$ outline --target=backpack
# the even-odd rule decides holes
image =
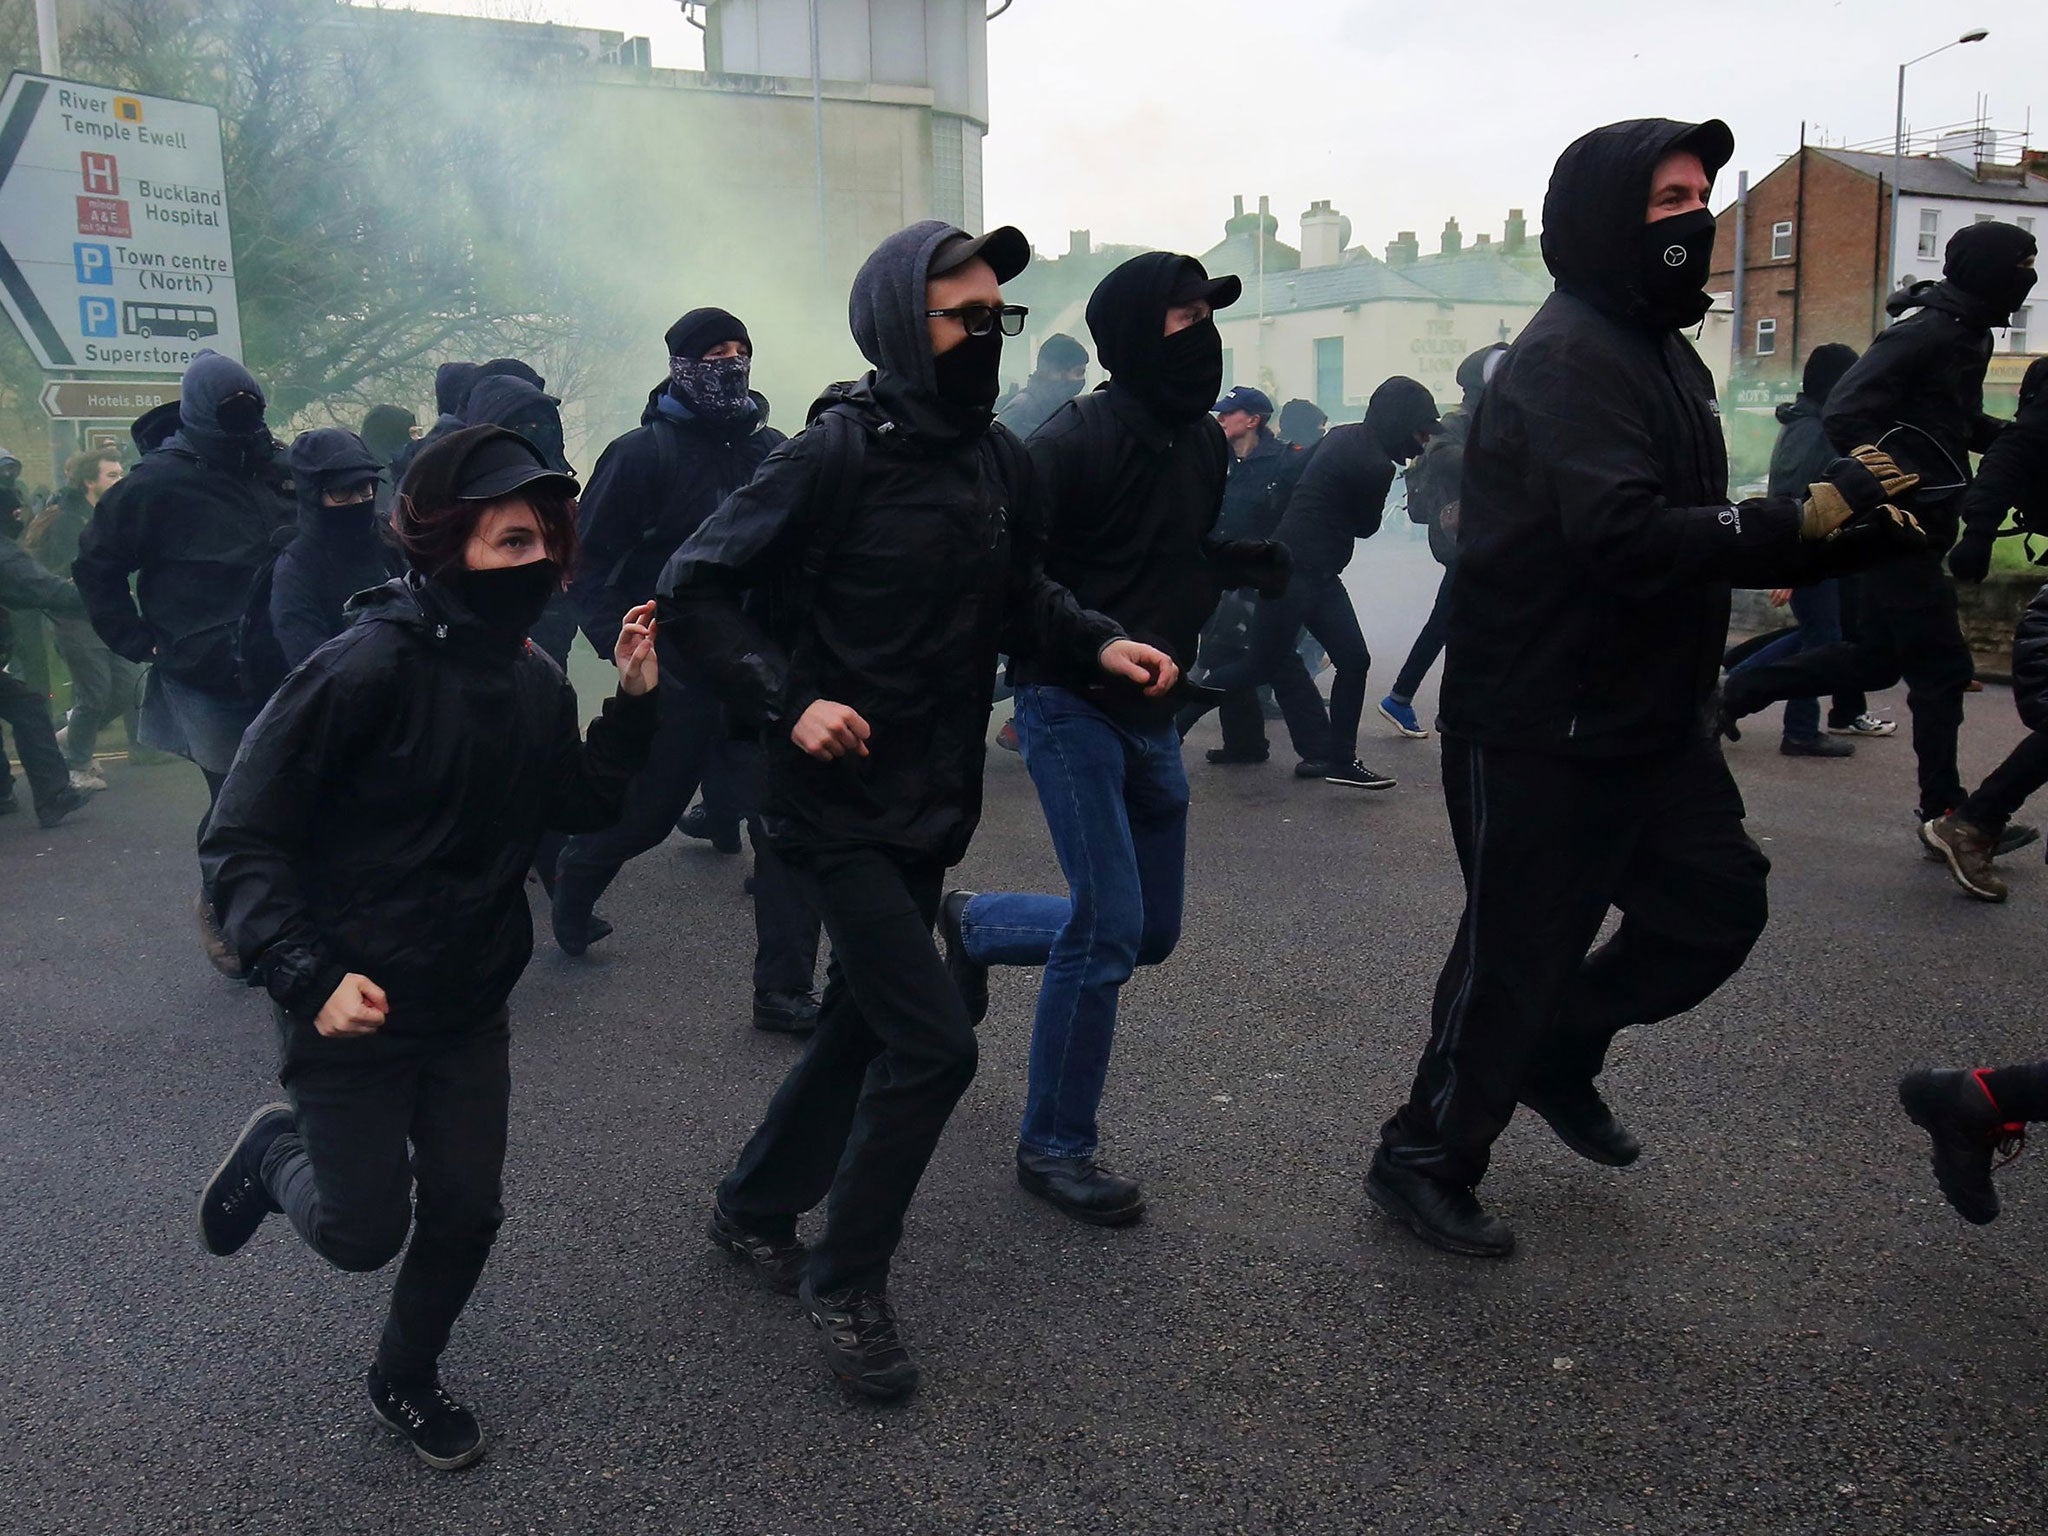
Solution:
[[[243,698],[258,705],[268,700],[290,671],[272,625],[271,602],[277,558],[297,538],[296,524],[285,524],[273,532],[270,553],[251,577],[245,595],[234,641],[234,658],[237,681]]]

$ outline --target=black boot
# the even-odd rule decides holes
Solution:
[[[2026,1123],[2008,1119],[1993,1098],[1982,1071],[1947,1069],[1918,1071],[1907,1075],[1899,1085],[1900,1100],[1910,1118],[1931,1136],[1934,1175],[1945,1198],[1966,1220],[1983,1226],[1999,1215],[1999,1199],[1991,1181],[1993,1151],[2000,1151],[2009,1162],[2024,1145]]]
[[[295,1120],[289,1105],[272,1102],[255,1111],[200,1194],[195,1217],[202,1246],[217,1257],[234,1253],[248,1242],[267,1215],[280,1209],[264,1184],[261,1173],[262,1162],[277,1136],[295,1130]]]
[[[985,1020],[989,1007],[988,984],[988,968],[972,960],[968,953],[961,926],[962,916],[976,893],[958,889],[945,892],[940,909],[938,928],[943,945],[946,966],[966,1008],[971,1024],[977,1026]]]
[[[407,1440],[421,1460],[437,1470],[450,1471],[468,1467],[482,1457],[487,1446],[474,1414],[453,1399],[434,1377],[418,1383],[390,1379],[373,1367],[367,1381],[373,1412],[378,1420]]]
[[[1113,1227],[1129,1224],[1143,1215],[1146,1203],[1139,1182],[1102,1169],[1092,1157],[1064,1157],[1035,1153],[1019,1148],[1015,1156],[1019,1186],[1079,1221],[1093,1225]]]
[[[700,802],[685,812],[678,822],[678,830],[691,838],[710,842],[715,851],[723,855],[736,855],[741,851],[740,830],[738,821],[726,820],[714,821],[704,805]]]
[[[551,912],[552,930],[558,946],[564,954],[578,958],[593,944],[614,932],[612,926],[594,914],[593,909],[598,892],[575,871],[558,867],[552,890]]]
[[[884,1291],[851,1287],[832,1293],[818,1294],[807,1278],[800,1285],[799,1296],[814,1327],[819,1330],[821,1351],[834,1376],[852,1390],[873,1399],[888,1401],[908,1397],[920,1383],[918,1369],[908,1356]]]
[[[1389,1162],[1383,1147],[1375,1154],[1365,1185],[1368,1196],[1389,1216],[1403,1224],[1425,1242],[1455,1254],[1474,1257],[1507,1257],[1514,1248],[1514,1234],[1504,1222],[1485,1213],[1471,1187],[1444,1182]]]
[[[754,1028],[765,1032],[789,1034],[808,1034],[816,1029],[821,1001],[815,994],[808,992],[778,992],[758,990],[754,994],[752,1022]]]
[[[765,1237],[748,1229],[726,1213],[716,1199],[706,1225],[707,1235],[714,1244],[745,1263],[768,1289],[782,1295],[797,1295],[808,1258],[808,1250],[799,1240],[781,1241]]]
[[[1544,1119],[1569,1148],[1591,1161],[1613,1167],[1628,1167],[1640,1157],[1640,1143],[1615,1117],[1591,1081],[1563,1086],[1548,1082],[1524,1087],[1520,1101]]]

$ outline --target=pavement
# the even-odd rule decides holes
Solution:
[[[335,1272],[275,1219],[234,1259],[206,1258],[192,1236],[192,1196],[253,1104],[273,1095],[273,1045],[263,1000],[206,969],[189,916],[197,773],[110,765],[111,790],[58,830],[0,821],[0,1529],[11,1533],[628,1533],[2013,1532],[2040,1530],[2047,1197],[2031,1157],[2000,1175],[2006,1216],[1971,1229],[1940,1201],[1893,1084],[1910,1067],[2037,1057],[2047,871],[2034,851],[2011,860],[2009,904],[1973,903],[1912,842],[1910,745],[1867,741],[1847,763],[1782,759],[1767,715],[1728,750],[1774,870],[1771,926],[1745,970],[1694,1015],[1624,1037],[1605,1082],[1647,1152],[1620,1173],[1576,1160],[1531,1116],[1505,1133],[1484,1193],[1522,1238],[1509,1262],[1464,1261],[1424,1249],[1369,1208],[1359,1184],[1377,1125],[1404,1093],[1460,901],[1432,742],[1396,741],[1368,717],[1365,756],[1402,779],[1385,795],[1292,781],[1286,767],[1211,769],[1190,742],[1194,802],[1186,940],[1127,989],[1104,1117],[1107,1161],[1147,1183],[1148,1217],[1121,1232],[1081,1228],[1023,1196],[1010,1172],[1036,974],[997,972],[979,1076],[953,1120],[913,1209],[891,1289],[926,1386],[898,1409],[849,1402],[824,1372],[796,1304],[758,1291],[700,1235],[708,1197],[797,1048],[749,1029],[743,864],[678,838],[631,865],[600,907],[618,931],[579,963],[544,937],[513,1004],[515,1087],[504,1232],[444,1369],[494,1437],[487,1460],[454,1477],[427,1471],[369,1418],[361,1382],[391,1276]],[[1057,874],[1022,764],[992,752],[987,819],[959,882],[978,889],[1052,884]],[[1401,549],[1360,578],[1401,596],[1369,612],[1379,697],[1431,576]],[[2021,730],[1998,689],[1971,700],[1965,769],[1986,771]]]

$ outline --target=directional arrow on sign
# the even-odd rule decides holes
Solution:
[[[42,407],[53,419],[129,421],[163,404],[181,398],[179,383],[133,383],[122,380],[70,380],[46,384],[41,394]]]

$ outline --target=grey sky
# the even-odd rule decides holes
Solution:
[[[1731,193],[1737,168],[1759,177],[1798,145],[1801,122],[1833,144],[1890,138],[1897,64],[1981,25],[1992,37],[1916,65],[1908,76],[1908,127],[1922,129],[1973,118],[1984,95],[1993,127],[2019,130],[2034,108],[2034,144],[2048,144],[2048,7],[2037,0],[1967,0],[1956,8],[1899,0],[1724,0],[1712,7],[1647,5],[1640,0],[1370,0],[1018,0],[990,29],[991,129],[986,148],[986,208],[991,221],[1019,223],[1042,249],[1063,249],[1068,228],[1090,228],[1096,238],[1203,249],[1219,239],[1232,194],[1270,195],[1287,242],[1311,199],[1330,198],[1375,252],[1400,229],[1416,229],[1428,250],[1447,216],[1457,216],[1468,235],[1498,228],[1509,206],[1524,206],[1534,222],[1555,153],[1584,128],[1627,116],[1724,117],[1734,128],[1738,151],[1716,203]],[[428,6],[610,27],[651,37],[657,65],[698,68],[702,50],[673,0],[435,0]]]

